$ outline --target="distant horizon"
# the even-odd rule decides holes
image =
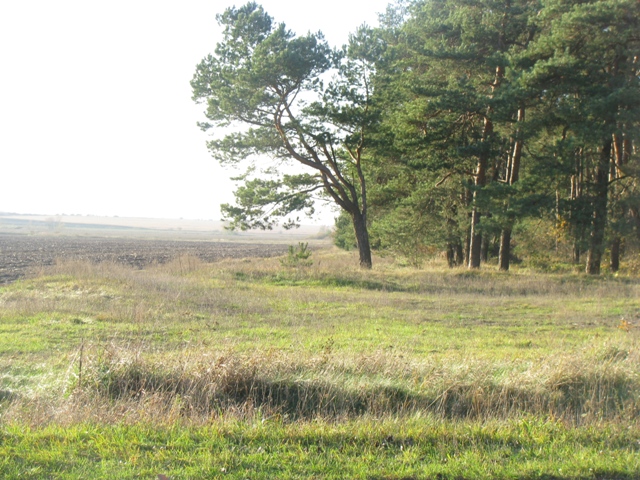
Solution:
[[[140,219],[176,220],[210,221],[214,221],[225,222],[221,219],[207,218],[176,217],[148,216],[126,215],[107,215],[87,213],[64,213],[22,212],[16,212],[0,211],[0,216],[56,216],[79,217],[117,218]]]
[[[68,217],[79,218],[77,217],[104,219],[139,220],[151,220],[195,222],[215,222],[223,224],[228,221],[221,219],[208,218],[172,217],[146,216],[112,215],[89,214],[77,213],[28,213],[0,211],[0,217],[45,217]],[[320,227],[324,226],[329,227],[333,226],[333,221],[329,224],[312,222],[311,218],[309,223],[303,221],[299,223],[302,226],[315,226]],[[273,229],[281,228],[281,226],[277,225]]]

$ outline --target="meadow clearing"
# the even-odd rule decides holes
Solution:
[[[223,259],[210,264],[190,255],[140,269],[110,262],[64,261],[0,289],[0,477],[5,478],[203,478],[337,478],[406,479],[544,478],[632,479],[640,477],[640,279],[632,277],[591,277],[580,274],[546,274],[524,271],[500,273],[489,267],[474,272],[431,265],[421,270],[396,266],[390,259],[376,258],[373,271],[359,270],[354,254],[327,248],[314,251],[311,266],[284,266],[280,258]]]

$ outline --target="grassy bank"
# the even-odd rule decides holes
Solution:
[[[160,473],[175,478],[497,478],[634,478],[640,474],[640,327],[640,281],[633,278],[593,278],[580,275],[548,275],[512,272],[400,269],[382,258],[371,273],[348,267],[357,263],[347,253],[315,252],[313,267],[284,268],[277,259],[229,260],[207,265],[189,257],[141,271],[110,264],[66,263],[0,290],[0,397],[2,420],[0,475],[4,478],[152,478]]]

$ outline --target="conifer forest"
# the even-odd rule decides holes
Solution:
[[[376,28],[362,25],[342,48],[329,47],[320,32],[298,37],[252,2],[218,16],[225,38],[198,67],[192,81],[195,102],[205,104],[207,120],[201,127],[214,133],[208,149],[221,163],[248,165],[235,192],[236,203],[221,207],[232,228],[271,228],[282,217],[290,227],[300,220],[295,214],[312,213],[318,199],[335,204],[338,212],[335,243],[345,248],[358,248],[361,267],[371,267],[371,249],[399,256],[415,266],[436,255],[446,256],[449,265],[474,269],[489,261],[506,271],[515,263],[551,270],[564,267],[594,273],[619,271],[621,261],[636,259],[640,235],[640,215],[638,142],[640,118],[640,4],[634,0],[430,0],[391,4]]]

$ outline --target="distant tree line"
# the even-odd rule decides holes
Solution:
[[[336,223],[336,244],[359,249],[361,266],[370,268],[372,247],[399,254],[415,265],[436,252],[445,252],[449,265],[476,268],[493,257],[504,271],[525,252],[535,255],[570,244],[570,261],[585,265],[586,273],[599,274],[607,251],[611,271],[617,271],[625,248],[640,241],[640,163],[638,157],[640,117],[640,3],[636,0],[422,0],[391,5],[376,28],[361,27],[342,49],[330,49],[320,33],[297,37],[253,3],[229,9],[218,17],[225,36],[214,52],[200,63],[192,82],[195,100],[206,104],[208,122],[201,127],[221,134],[209,141],[210,150],[221,162],[251,162],[236,193],[236,205],[223,205],[223,213],[235,228],[270,228],[281,216],[289,219],[288,227],[296,224],[295,212],[312,213],[317,194],[342,208]]]

